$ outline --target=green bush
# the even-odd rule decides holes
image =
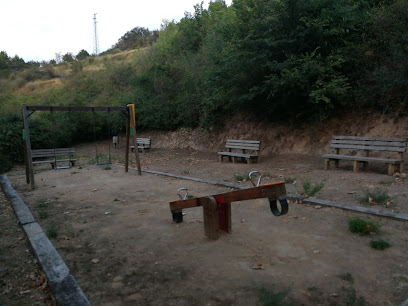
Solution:
[[[377,250],[384,250],[390,247],[390,245],[387,241],[380,239],[381,240],[376,240],[370,241],[370,247]]]
[[[379,231],[380,225],[377,223],[372,222],[364,220],[360,218],[356,217],[357,218],[350,218],[348,222],[348,227],[351,233],[357,233],[365,235],[372,233],[376,233]]]

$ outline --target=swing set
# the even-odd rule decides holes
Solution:
[[[128,172],[129,166],[129,158],[130,136],[132,136],[134,144],[137,145],[136,133],[134,104],[130,104],[125,107],[116,106],[112,107],[95,107],[73,106],[28,106],[24,104],[22,106],[23,128],[23,136],[25,147],[26,182],[31,185],[31,189],[35,189],[33,159],[36,155],[38,150],[32,150],[29,129],[28,118],[37,111],[47,111],[51,112],[58,111],[65,111],[69,112],[78,111],[93,112],[93,119],[96,111],[103,112],[119,111],[125,114],[127,119],[126,124],[125,168],[125,172]],[[140,160],[138,150],[134,149],[138,173],[141,176],[141,171]],[[55,169],[68,168],[70,167],[56,167],[57,160],[56,157],[59,149],[48,149],[44,150],[53,151],[55,162],[53,168]],[[97,147],[95,142],[96,163],[99,165],[108,164],[110,163],[110,146],[109,149],[109,156],[108,163],[99,163],[99,159]],[[71,159],[73,148],[63,149],[68,152],[68,160],[71,165],[75,159]],[[108,128],[110,134],[110,124],[108,119]],[[94,137],[96,137],[95,126],[94,127]]]

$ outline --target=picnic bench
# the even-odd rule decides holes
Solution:
[[[238,140],[228,139],[226,142],[226,147],[229,151],[219,152],[218,153],[220,157],[220,162],[222,162],[224,157],[228,157],[229,161],[236,162],[238,158],[246,161],[247,163],[258,162],[259,160],[260,141],[254,140]]]
[[[361,163],[364,170],[368,170],[368,162],[380,162],[388,165],[388,175],[393,175],[396,171],[395,166],[399,166],[398,172],[403,172],[404,164],[404,155],[406,151],[407,142],[407,138],[368,137],[348,136],[333,136],[330,147],[335,149],[335,154],[325,154],[321,156],[325,159],[324,169],[329,170],[330,168],[330,162],[334,161],[336,169],[337,167],[338,169],[340,160],[349,160],[353,161],[353,172],[359,172]],[[380,156],[370,156],[373,151],[398,153],[398,158],[393,158],[388,156],[384,157]],[[346,155],[340,154],[340,149],[345,149],[352,150],[353,155]],[[357,154],[356,150],[361,150],[365,152],[364,156],[356,155]]]
[[[69,162],[69,166],[74,166],[76,161],[74,157],[75,153],[75,148],[55,148],[53,149],[39,149],[31,151],[32,159],[32,165],[37,164],[50,163],[53,169],[57,168],[57,163],[62,162]],[[35,159],[41,159],[39,160],[33,160]]]
[[[151,138],[137,138],[136,141],[137,141],[137,145],[138,149],[142,151],[143,152],[151,148]],[[135,148],[135,146],[130,146],[131,151],[133,152]]]

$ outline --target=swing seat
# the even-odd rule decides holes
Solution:
[[[75,152],[75,148],[57,148],[53,149],[44,149],[32,150],[32,164],[37,164],[50,163],[53,169],[60,168],[62,167],[57,167],[57,163],[64,162],[69,162],[71,167],[75,165],[76,159],[74,158]],[[42,159],[34,161],[34,158]],[[44,158],[49,158],[45,160]]]

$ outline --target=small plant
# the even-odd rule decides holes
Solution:
[[[350,218],[348,222],[348,226],[349,230],[353,233],[357,233],[365,235],[372,233],[377,233],[379,230],[380,226],[379,224],[364,220],[360,218],[356,217],[357,218]]]
[[[390,247],[390,244],[386,241],[381,239],[379,240],[374,240],[370,241],[370,247],[377,250],[384,250]]]
[[[389,186],[395,183],[395,180],[393,179],[388,179],[386,180],[382,180],[378,183],[381,185],[385,186]]]
[[[49,238],[56,238],[58,235],[58,230],[56,225],[52,223],[53,224],[49,224],[46,229],[46,233]]]
[[[259,289],[259,299],[262,305],[267,306],[280,305],[285,306],[294,305],[294,303],[290,300],[289,300],[287,296],[290,290],[291,289],[286,289],[282,291],[278,292],[274,292],[273,290],[268,290],[264,288],[260,288],[262,289]]]
[[[244,181],[249,180],[248,174],[242,174],[236,173],[235,175],[234,173],[234,178],[235,180],[240,182]]]
[[[270,178],[273,176],[271,174],[267,172],[268,173],[264,173],[260,176],[263,178]]]
[[[41,210],[37,212],[39,216],[40,219],[45,219],[49,216],[48,212]]]
[[[355,288],[351,287],[347,289],[346,288],[347,294],[346,301],[345,305],[350,306],[364,306],[368,304],[366,302],[363,296],[358,297]]]
[[[105,170],[111,170],[111,166],[110,165],[106,165],[102,168]]]
[[[44,201],[40,201],[35,204],[37,205],[35,205],[37,209],[42,209],[47,207],[47,205],[46,201],[42,200]]]
[[[117,198],[115,198],[114,201],[119,201],[119,199]]]
[[[338,275],[339,278],[352,284],[354,283],[354,280],[351,274],[350,273],[346,273],[344,274]]]
[[[195,196],[191,194],[188,194],[187,197],[187,199],[191,199],[196,197]]]
[[[370,204],[375,204],[382,205],[386,203],[390,198],[387,191],[379,188],[368,188],[364,193],[363,197],[362,197],[358,199],[361,203]]]
[[[323,181],[317,184],[309,182],[308,180],[302,183],[303,190],[303,193],[307,195],[308,196],[313,196],[317,194],[324,186],[325,184]]]
[[[292,183],[296,182],[296,179],[291,177],[285,177],[284,179],[285,183],[290,184],[294,184]]]

